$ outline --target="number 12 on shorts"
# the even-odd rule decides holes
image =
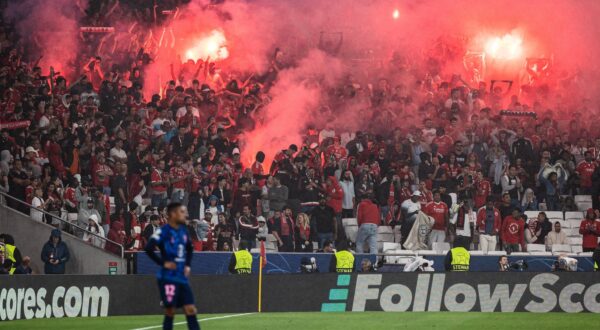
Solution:
[[[175,295],[176,288],[175,285],[171,284],[165,284],[164,286],[165,294],[167,301],[167,302],[171,303],[173,300],[173,298]]]

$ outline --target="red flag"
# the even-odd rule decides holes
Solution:
[[[266,256],[265,241],[260,240],[260,248],[261,264],[261,268],[264,268],[266,265],[267,261]]]

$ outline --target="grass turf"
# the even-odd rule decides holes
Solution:
[[[536,314],[532,313],[482,313],[416,312],[398,313],[365,312],[361,313],[271,313],[255,314],[219,319],[201,321],[202,330],[225,329],[284,329],[288,330],[299,329],[349,330],[358,329],[455,329],[459,330],[504,329],[545,329],[589,328],[589,326],[600,322],[600,314],[585,313],[581,314],[553,313]],[[56,330],[110,330],[133,329],[162,325],[162,316],[120,316],[103,318],[76,318],[24,320],[1,322],[0,329],[23,330],[34,330],[39,329]],[[219,317],[224,315],[199,315],[199,319]],[[175,320],[176,323],[185,321],[184,316],[178,315]],[[185,324],[175,325],[175,329],[188,329]]]

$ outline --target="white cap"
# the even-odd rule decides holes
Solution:
[[[33,147],[32,146],[28,146],[25,150],[26,153],[32,152],[37,154],[37,150]]]
[[[265,222],[266,224],[266,219],[262,216],[258,216],[257,219],[258,222]]]
[[[240,153],[240,152],[239,148],[234,148],[232,151],[232,155],[237,155],[235,154],[239,155]]]
[[[413,192],[412,195],[412,196],[416,196],[418,197],[422,196],[422,195],[421,191],[417,190]]]

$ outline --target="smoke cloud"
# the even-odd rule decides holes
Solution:
[[[25,60],[35,61],[42,55],[40,65],[46,74],[50,66],[54,66],[55,71],[62,73],[66,70],[71,71],[80,51],[79,28],[78,20],[82,17],[82,13],[72,0],[54,0],[50,1],[40,0],[24,0],[22,1],[10,1],[4,15],[7,20],[14,22],[18,33],[23,40],[23,45],[26,49],[30,58]]]
[[[281,71],[272,89],[272,100],[261,113],[256,128],[242,137],[244,161],[252,161],[255,151],[264,150],[271,158],[277,150],[291,143],[298,143],[307,126],[359,129],[370,125],[375,129],[388,129],[394,125],[413,125],[414,108],[391,104],[384,116],[372,112],[366,101],[340,105],[323,116],[320,110],[325,103],[331,103],[331,89],[345,83],[355,83],[361,85],[361,100],[366,100],[368,92],[382,78],[387,78],[392,86],[402,85],[407,94],[414,94],[415,82],[427,73],[439,74],[444,80],[453,73],[466,75],[462,59],[466,52],[484,52],[491,39],[502,39],[507,35],[521,39],[519,61],[507,63],[504,59],[490,60],[484,79],[509,79],[518,82],[524,79],[524,58],[546,58],[554,61],[551,88],[561,88],[561,94],[597,100],[600,47],[597,36],[600,29],[600,2],[593,0],[570,1],[512,0],[499,2],[458,0],[371,1],[359,0],[326,1],[228,0],[219,5],[212,5],[207,1],[196,0],[179,9],[177,15],[163,20],[161,25],[142,33],[145,40],[150,32],[155,44],[154,63],[146,69],[145,95],[156,93],[171,77],[169,65],[185,58],[200,37],[215,31],[222,31],[229,56],[216,63],[225,72],[239,72],[243,78],[250,72],[264,73],[268,69],[275,47],[282,49],[289,68]],[[15,20],[21,36],[36,36],[46,64],[69,63],[77,53],[72,50],[83,49],[77,39],[77,11],[69,0],[38,1],[27,0],[10,4],[6,17]],[[380,121],[389,124],[374,126],[371,120],[378,116]]]

